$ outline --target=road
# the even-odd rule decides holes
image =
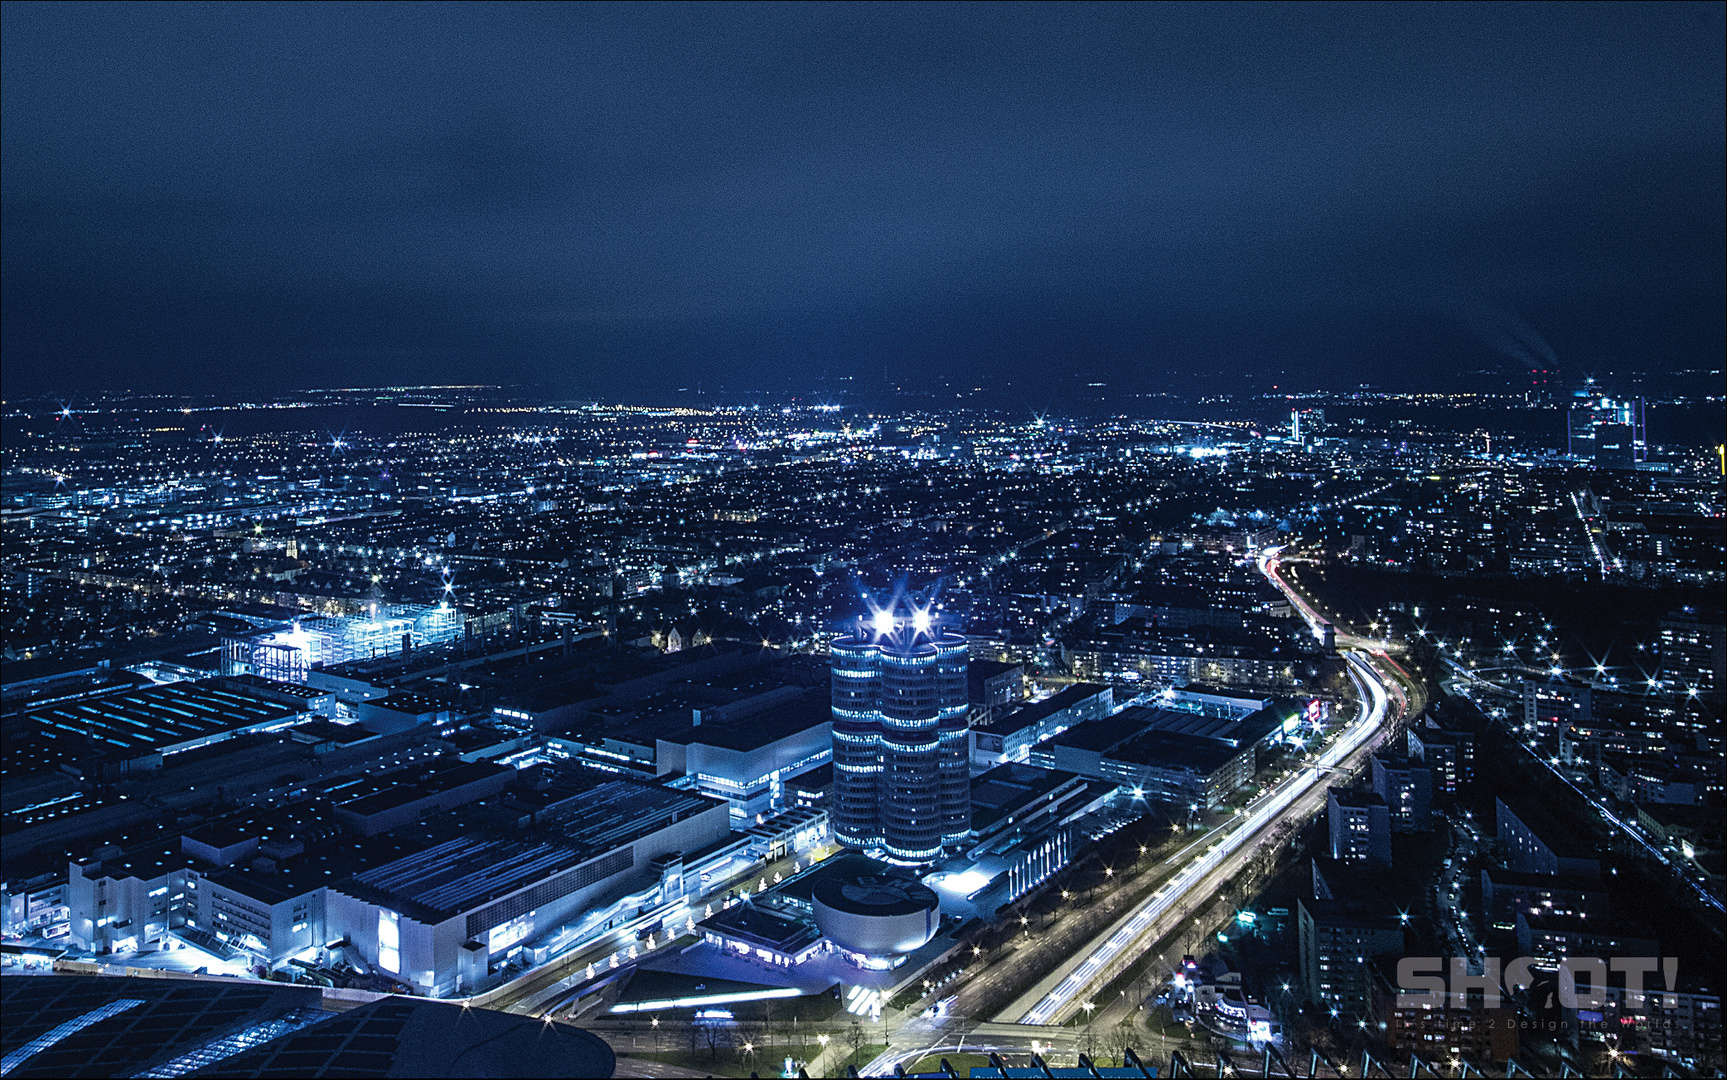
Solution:
[[[1240,810],[1238,817],[1205,838],[1211,842],[1199,850],[1187,849],[1189,861],[1151,896],[1092,939],[1039,985],[1055,982],[1016,1018],[1019,1028],[1057,1026],[1076,1013],[1122,969],[1213,901],[1222,884],[1240,872],[1267,844],[1280,842],[1275,826],[1281,822],[1302,822],[1324,808],[1328,779],[1358,769],[1410,707],[1412,684],[1385,651],[1385,643],[1340,632],[1336,637],[1339,649],[1349,649],[1345,659],[1361,705],[1359,713],[1320,751]],[[909,1022],[864,1072],[869,1075],[890,1075],[894,1069],[958,1041],[937,1021]],[[1278,549],[1270,549],[1258,560],[1262,573],[1286,595],[1316,633],[1329,621],[1282,575]],[[1068,1031],[1042,1030],[982,1039],[1010,1045],[972,1047],[1027,1050],[1033,1041],[1059,1049],[1075,1037]],[[982,1025],[972,1031],[988,1035],[1001,1025]]]
[[[1451,818],[1450,825],[1452,838],[1449,857],[1440,878],[1433,915],[1451,951],[1449,955],[1469,958],[1469,970],[1473,975],[1479,973],[1481,965],[1477,955],[1485,950],[1474,934],[1465,911],[1461,896],[1478,851],[1480,834],[1473,822],[1459,813]]]
[[[1118,924],[1101,942],[1079,956],[1068,976],[1018,1019],[1023,1024],[1051,1024],[1064,1022],[1104,982],[1107,971],[1169,933],[1216,894],[1223,883],[1241,870],[1259,851],[1260,843],[1270,839],[1271,826],[1284,819],[1304,820],[1324,807],[1326,782],[1332,770],[1352,771],[1372,751],[1392,709],[1385,682],[1360,655],[1349,655],[1350,672],[1362,697],[1362,710],[1321,753],[1243,808],[1237,823],[1227,828],[1222,837],[1195,857],[1147,902]],[[1142,948],[1129,954],[1131,945]]]

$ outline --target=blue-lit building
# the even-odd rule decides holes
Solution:
[[[727,803],[655,785],[620,779],[591,790],[540,833],[530,837],[502,838],[476,833],[460,835],[362,871],[324,889],[325,940],[345,939],[347,953],[431,996],[481,990],[514,948],[539,942],[554,948],[687,895],[684,854],[701,852],[730,837]]]
[[[893,861],[912,864],[932,862],[970,837],[969,726],[966,643],[961,636],[942,632],[926,610],[904,614],[886,610],[831,645],[835,836],[841,844],[855,849],[878,851]]]
[[[305,684],[310,670],[400,654],[410,649],[457,640],[462,636],[465,620],[462,612],[446,603],[435,605],[395,604],[366,618],[333,616],[306,618],[240,637],[223,637],[222,675],[254,674],[282,682]]]

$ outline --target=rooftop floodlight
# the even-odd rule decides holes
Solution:
[[[891,610],[878,610],[873,615],[872,622],[874,630],[877,636],[885,636],[891,634],[894,628],[894,619]]]
[[[915,632],[922,634],[928,634],[932,625],[932,617],[927,609],[915,609],[912,616],[912,622]]]

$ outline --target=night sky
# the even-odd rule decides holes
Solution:
[[[129,387],[234,394],[312,387],[438,382],[534,383],[558,394],[653,398],[687,387],[877,389],[994,386],[1042,399],[1093,381],[1116,393],[1352,385],[1448,389],[1551,351],[1567,374],[1647,372],[1717,394],[1724,341],[1724,5],[755,5],[7,5],[3,8],[3,388],[7,396]]]

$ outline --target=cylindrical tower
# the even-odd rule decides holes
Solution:
[[[881,611],[855,634],[838,638],[831,644],[834,790],[833,823],[836,841],[851,848],[882,851],[892,861],[923,864],[940,858],[944,847],[959,848],[970,837],[969,717],[966,644],[962,636],[938,632],[928,610],[913,610],[908,618]]]
[[[882,842],[879,808],[879,790],[882,767],[882,724],[878,706],[881,680],[880,649],[863,636],[837,639],[831,645],[834,801],[833,828],[835,839],[843,846],[860,849],[872,848]]]
[[[880,797],[883,845],[891,858],[913,862],[929,861],[940,857],[942,842],[941,788],[938,755],[939,715],[936,647],[909,634],[889,639],[881,650],[882,784]]]
[[[940,795],[942,845],[951,850],[961,847],[971,836],[969,740],[968,650],[964,637],[945,632],[935,639],[938,706],[938,767]]]

